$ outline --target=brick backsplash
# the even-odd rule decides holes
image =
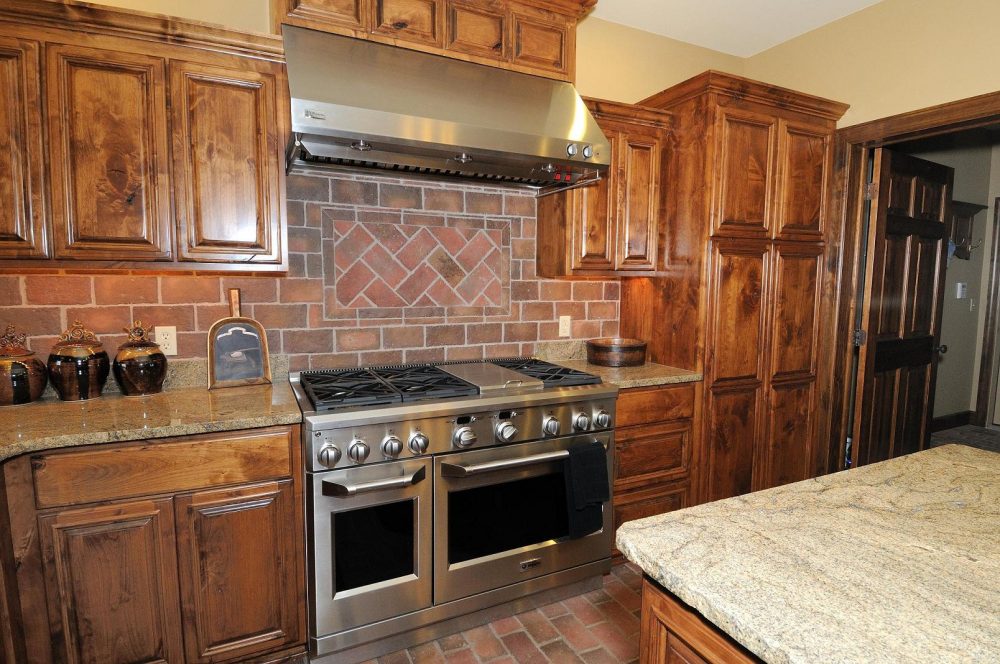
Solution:
[[[532,354],[539,342],[558,340],[558,316],[572,316],[572,339],[618,334],[618,281],[540,279],[535,274],[536,203],[528,191],[377,176],[308,172],[287,178],[289,270],[287,276],[191,276],[97,273],[0,275],[0,326],[11,322],[30,334],[29,346],[44,358],[59,333],[78,317],[99,335],[111,353],[126,339],[122,329],[136,317],[148,324],[176,325],[180,357],[206,357],[206,332],[214,321],[229,314],[224,295],[229,287],[241,288],[244,314],[258,319],[267,330],[270,352],[289,355],[290,370]]]

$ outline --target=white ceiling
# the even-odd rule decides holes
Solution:
[[[748,57],[881,1],[877,0],[600,0],[592,14],[596,17],[737,56]]]

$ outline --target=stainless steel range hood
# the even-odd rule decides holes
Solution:
[[[474,178],[499,184],[516,184],[548,189],[574,186],[597,178],[610,164],[610,144],[571,84],[375,43],[286,25],[283,32],[291,98],[293,136],[288,151],[288,167],[293,170],[300,165],[388,169],[403,173]]]

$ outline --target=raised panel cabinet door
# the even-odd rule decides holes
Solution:
[[[304,580],[298,573],[302,546],[296,533],[292,480],[286,480],[225,489],[211,490],[180,495],[176,499],[177,536],[185,646],[189,663],[239,659],[304,640],[298,620],[298,601],[304,601]]]
[[[716,200],[713,222],[713,233],[722,235],[745,236],[762,236],[767,234],[771,224],[775,161],[776,119],[762,114],[748,114],[725,111],[720,114],[717,127],[718,141],[717,172],[715,180]]]
[[[402,47],[407,42],[439,47],[443,45],[443,28],[444,0],[373,0],[373,10],[374,14],[372,32],[376,34],[387,35],[400,38]]]
[[[282,173],[279,143],[282,139],[277,117],[280,68],[263,63],[258,70],[228,68],[173,61],[171,65],[172,129],[179,254],[180,260],[204,262],[280,263],[283,259],[282,229],[283,225]]]
[[[636,270],[654,270],[656,263],[657,226],[660,210],[660,180],[663,157],[663,143],[656,131],[644,132],[635,128],[622,132],[619,147],[622,172],[619,187],[620,203],[618,207],[616,269],[625,271]]]
[[[753,380],[763,380],[767,319],[765,290],[768,282],[768,257],[771,249],[768,242],[734,242],[724,243],[716,241],[713,246],[713,257],[710,298],[710,331],[707,345],[709,373],[712,386],[725,382]]]
[[[822,271],[823,247],[817,244],[777,242],[773,254],[773,313],[771,346],[770,375],[772,381],[811,377],[815,376],[817,359],[816,355],[819,341],[820,293]]]
[[[822,239],[824,228],[824,214],[827,192],[826,182],[831,156],[831,140],[829,131],[793,123],[782,120],[779,124],[778,157],[779,187],[777,210],[776,236],[785,239]]]
[[[615,232],[615,217],[614,213],[619,176],[613,165],[605,177],[595,184],[575,189],[568,193],[572,201],[571,217],[570,269],[575,273],[584,274],[588,271],[605,271],[614,269]],[[608,136],[611,147],[611,163],[616,165],[621,149],[621,135],[609,132]]]
[[[465,54],[489,58],[503,59],[507,57],[509,41],[507,33],[508,25],[507,15],[501,8],[491,9],[487,6],[467,1],[448,0],[446,22],[446,35],[445,48]]]
[[[816,405],[814,401],[815,378],[796,382],[772,384],[768,401],[768,431],[764,439],[763,464],[755,490],[769,488],[810,478],[815,475],[813,448],[815,443]]]
[[[168,260],[171,256],[171,213],[166,95],[166,66],[163,59],[142,54],[57,44],[47,46],[46,85],[53,226],[56,258],[112,260]]]
[[[5,101],[0,106],[0,258],[22,258],[45,257],[49,254],[49,241],[46,231],[46,220],[43,165],[41,78],[40,46],[38,42],[14,37],[0,36],[0,91]]]
[[[293,16],[333,26],[358,29],[364,29],[368,20],[368,0],[278,0],[275,4],[279,6],[279,11],[284,11]]]
[[[514,64],[569,77],[572,67],[571,59],[574,53],[573,42],[573,27],[568,23],[540,15],[516,10],[512,12],[512,48],[511,59]]]
[[[38,516],[53,646],[56,660],[76,664],[114,664],[179,663],[184,661],[178,594],[173,512],[170,498],[165,498],[74,509]]]
[[[760,422],[762,411],[761,386],[752,385],[711,391],[706,411],[706,429],[707,471],[703,480],[706,485],[703,503],[744,494],[754,489],[754,478],[757,453],[755,443],[761,430]]]

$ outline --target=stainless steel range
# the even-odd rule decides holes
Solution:
[[[599,587],[600,575],[609,571],[612,539],[609,481],[617,389],[590,374],[529,358],[481,362],[380,367],[294,373],[290,380],[304,415],[310,603],[310,647],[313,658],[336,654],[336,661],[361,660],[490,620],[495,607],[509,611],[568,586]]]

